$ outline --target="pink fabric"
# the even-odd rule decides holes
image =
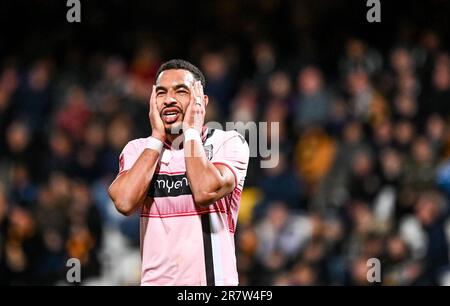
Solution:
[[[195,205],[191,194],[148,197],[141,210],[141,248],[142,264],[141,285],[207,285],[205,262],[203,233],[201,215],[209,214],[211,230],[212,261],[214,268],[215,285],[238,285],[235,251],[234,237],[241,196],[248,164],[249,154],[249,149],[247,144],[237,132],[216,130],[204,143],[204,147],[212,148],[212,163],[225,165],[234,173],[237,184],[233,192],[206,208],[200,208]],[[188,186],[187,180],[181,176],[186,172],[183,149],[177,150],[164,146],[154,177],[162,178],[155,185],[164,192],[177,192]],[[130,169],[145,148],[146,138],[130,141],[124,148],[120,156],[120,163],[119,175],[124,171]],[[172,177],[178,175],[177,182],[171,181]]]

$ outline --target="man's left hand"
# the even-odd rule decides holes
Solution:
[[[195,81],[191,87],[190,100],[183,122],[183,130],[186,130],[190,128],[194,128],[201,133],[204,124],[205,112],[206,99],[203,91],[203,87],[200,81]]]

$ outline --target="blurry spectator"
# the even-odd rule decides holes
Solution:
[[[368,144],[365,141],[366,136],[362,125],[359,121],[354,120],[347,123],[344,127],[342,135],[342,139],[339,145],[337,158],[335,164],[341,168],[338,172],[343,173],[348,172],[350,169],[352,157],[358,152],[362,150],[368,150],[369,148]]]
[[[396,76],[414,73],[415,69],[415,64],[410,52],[406,48],[402,47],[398,47],[393,50],[392,51],[390,55],[390,64]]]
[[[436,114],[429,117],[426,123],[426,130],[427,136],[430,142],[434,156],[440,158],[443,152],[444,146],[444,135],[447,129],[447,126],[441,116]]]
[[[258,185],[263,192],[263,198],[261,202],[257,204],[254,210],[254,218],[258,219],[265,215],[266,211],[271,203],[278,201],[285,203],[291,211],[297,211],[306,209],[305,205],[302,201],[303,193],[303,187],[299,178],[291,171],[285,155],[280,153],[279,158],[279,162],[277,166],[273,168],[266,168],[265,177],[261,179]]]
[[[383,280],[386,285],[400,286],[404,285],[408,286],[421,283],[417,283],[422,272],[420,262],[412,260],[410,250],[407,244],[402,239],[399,235],[390,236],[386,245],[386,260],[383,265],[383,273],[384,275]]]
[[[127,87],[128,77],[126,73],[126,63],[119,57],[108,57],[103,64],[103,69],[101,78],[95,85],[92,90],[91,100],[93,109],[101,113],[108,114],[112,113],[118,106],[117,100],[126,96],[127,92]]]
[[[349,216],[351,223],[346,226],[351,226],[353,238],[349,239],[350,247],[350,256],[352,253],[359,254],[362,252],[362,242],[367,235],[375,233],[380,229],[378,227],[379,223],[370,207],[369,203],[363,201],[355,200],[347,207],[347,212]]]
[[[380,179],[374,170],[374,161],[372,156],[369,152],[365,151],[360,151],[355,154],[351,160],[351,171],[348,185],[350,197],[353,199],[365,201],[371,203],[374,199],[380,187]]]
[[[423,270],[423,275],[424,281],[431,285],[437,285],[442,274],[449,265],[449,258],[448,251],[449,249],[448,238],[445,231],[445,223],[448,217],[448,205],[446,201],[439,193],[433,192],[423,192],[418,199],[415,208],[415,214],[403,219],[400,225],[400,232],[401,236],[412,250],[413,259],[419,259],[424,261]]]
[[[411,187],[417,191],[432,188],[434,183],[435,177],[436,165],[434,161],[434,157],[432,148],[430,143],[425,137],[420,137],[415,140],[411,149],[411,153],[412,159],[407,165],[405,171],[405,183],[409,184]]]
[[[436,31],[429,29],[427,29],[422,32],[421,36],[418,40],[417,45],[414,49],[414,54],[417,64],[420,75],[421,82],[424,86],[428,94],[429,91],[429,81],[430,81],[433,68],[434,60],[437,55],[442,48],[440,34]]]
[[[348,182],[351,171],[351,162],[358,151],[370,149],[364,141],[364,132],[361,123],[355,120],[349,122],[343,127],[342,136],[343,139],[337,143],[336,153],[336,157],[331,161],[331,165],[326,175],[319,183],[317,192],[313,196],[313,204],[314,209],[318,209],[323,211],[327,211],[332,207],[336,208],[342,206],[349,198]]]
[[[301,258],[295,265],[293,269],[293,285],[320,285],[328,282],[329,280],[327,261],[327,251],[331,251],[331,248],[327,248],[323,240],[316,239],[309,242],[305,248],[302,253]],[[310,281],[302,280],[302,278],[299,279],[295,276],[302,276],[297,274],[296,269],[297,267],[303,264],[308,265],[311,270],[311,277],[309,277]]]
[[[292,88],[291,82],[289,76],[286,72],[282,71],[277,71],[270,75],[268,82],[268,96],[269,100],[273,100],[272,99],[284,102],[285,105],[289,105],[290,103]]]
[[[84,130],[92,115],[91,111],[89,108],[86,95],[83,89],[79,87],[73,87],[68,90],[66,102],[57,114],[56,119],[57,126],[62,130],[68,133],[73,139],[78,140],[83,136]]]
[[[98,256],[98,252],[102,245],[102,223],[97,208],[94,204],[88,188],[85,183],[79,182],[72,183],[73,193],[73,198],[69,209],[70,231],[66,247],[69,257],[79,258],[86,278],[100,275],[100,265]]]
[[[362,41],[358,39],[354,38],[350,38],[347,42],[345,48],[345,53],[344,57],[340,59],[339,63],[339,67],[342,73],[345,74],[351,71],[361,69],[366,70],[370,76],[376,73],[381,69],[382,63],[382,58],[379,53],[375,50],[369,47]]]
[[[305,128],[314,124],[319,125],[324,124],[328,118],[329,114],[330,100],[329,93],[326,91],[322,75],[319,69],[313,66],[309,66],[300,70],[298,77],[298,89],[299,95],[297,98],[296,121],[296,126],[300,128]]]
[[[356,286],[368,286],[372,284],[368,282],[367,275],[367,262],[368,258],[363,256],[361,256],[350,262],[349,267],[349,272],[348,279],[345,284],[347,285]]]
[[[271,283],[275,274],[280,271],[286,268],[295,255],[304,247],[306,242],[311,239],[317,230],[317,221],[311,217],[294,214],[290,214],[285,204],[281,202],[273,202],[268,208],[266,217],[256,225],[256,234],[258,239],[258,243],[256,255],[265,272],[260,276],[265,278],[259,280],[263,283]]]
[[[394,108],[393,117],[397,120],[403,119],[404,120],[413,120],[416,118],[418,111],[418,107],[417,102],[414,97],[407,95],[398,95],[398,96],[394,98]]]
[[[73,161],[74,145],[72,140],[67,134],[60,130],[55,130],[50,134],[49,145],[50,151],[44,163],[44,168],[43,172],[48,173],[55,171],[60,171],[67,174],[71,173],[73,165]]]
[[[37,61],[27,75],[26,81],[21,84],[18,110],[18,114],[27,124],[30,128],[33,135],[37,132],[40,132],[44,129],[49,127],[45,124],[49,124],[49,119],[53,109],[54,105],[52,89],[50,84],[51,78],[51,63],[47,60],[42,59]]]
[[[96,121],[92,121],[86,126],[83,137],[83,141],[80,145],[76,157],[74,169],[74,176],[80,177],[90,183],[92,183],[103,176],[104,174],[102,167],[101,157],[103,153],[106,140],[106,133],[104,123],[98,120]]]
[[[231,118],[230,118],[232,122],[241,122],[246,123],[256,121],[258,117],[258,104],[257,106],[258,93],[257,89],[253,86],[249,84],[244,84],[239,90],[236,95],[232,103],[232,109]]]
[[[102,163],[103,170],[105,174],[113,174],[117,173],[118,161],[119,156],[121,151],[124,146],[129,140],[131,136],[132,130],[132,124],[128,115],[126,114],[121,114],[112,118],[111,122],[107,125],[107,143],[103,158]]]
[[[13,121],[8,127],[6,131],[5,144],[4,149],[5,157],[9,160],[13,160],[17,163],[21,163],[30,171],[33,176],[37,174],[39,168],[35,161],[39,157],[39,151],[35,146],[33,148],[31,131],[27,125],[20,121]],[[4,168],[7,168],[6,164]]]
[[[317,272],[315,268],[311,265],[307,264],[299,263],[292,269],[292,275],[290,280],[289,285],[294,286],[307,286],[320,285],[317,281]]]
[[[394,146],[401,152],[407,154],[410,150],[416,131],[412,122],[404,120],[403,120],[396,122],[396,123],[394,127]]]
[[[237,259],[238,271],[243,271],[239,275],[239,283],[243,285],[250,285],[258,281],[256,279],[252,279],[252,275],[258,271],[254,271],[255,267],[255,256],[257,248],[258,240],[253,226],[249,225],[245,226],[238,226],[237,231]]]
[[[330,132],[333,136],[337,137],[342,134],[342,131],[346,124],[351,120],[350,111],[346,101],[341,98],[337,98],[330,104],[330,109],[328,125]]]
[[[362,254],[368,258],[376,258],[382,260],[384,255],[384,247],[385,243],[383,234],[375,232],[374,232],[367,234],[362,243]]]
[[[433,72],[432,79],[432,92],[430,96],[429,104],[428,108],[430,113],[438,113],[446,119],[448,119],[448,115],[450,114],[450,107],[448,102],[450,99],[450,58],[448,54],[441,54],[436,60]]]
[[[214,53],[207,53],[202,56],[201,61],[201,67],[207,80],[207,85],[204,92],[210,97],[210,102],[218,107],[220,114],[226,118],[227,118],[230,112],[229,101],[232,96],[233,87],[235,81],[229,67],[228,61],[221,52]]]
[[[417,78],[413,73],[409,74],[405,73],[400,75],[397,80],[397,87],[398,95],[411,97],[414,99],[418,97],[422,90]]]
[[[305,180],[308,185],[308,191],[314,192],[316,185],[327,173],[331,167],[335,157],[336,149],[336,145],[335,140],[325,133],[323,130],[314,128],[306,131],[301,136],[296,146],[295,153],[295,159],[298,171],[301,177]]]
[[[129,94],[134,98],[141,101],[148,101],[148,97],[152,86],[155,82],[155,75],[160,64],[159,51],[154,43],[147,43],[149,42],[143,44],[140,48],[138,48],[130,64],[130,75]]]
[[[288,119],[288,109],[286,105],[281,101],[277,100],[272,100],[274,101],[270,101],[265,110],[263,118],[263,122],[267,122],[267,142],[270,147],[272,140],[273,142],[278,141],[281,147],[283,147],[287,150],[291,151],[292,150],[290,142],[288,138],[289,134],[287,121]],[[272,123],[278,123],[278,129],[272,128]]]
[[[119,114],[112,118],[112,119],[107,127],[106,135],[107,141],[102,156],[102,161],[101,165],[103,175],[110,180],[114,179],[118,171],[118,159],[122,149],[131,137],[133,124],[128,115],[125,113],[123,114]],[[139,213],[130,218],[126,218],[121,215],[116,222],[109,220],[111,224],[116,224],[118,230],[123,234],[125,238],[130,239],[131,243],[139,243]],[[113,219],[112,215],[117,217],[117,212],[115,212],[108,196],[105,197],[111,211],[104,207],[100,208],[100,212],[103,216],[107,216]],[[106,186],[104,181],[100,186],[103,188],[103,196],[106,196]]]
[[[436,183],[439,188],[444,192],[448,200],[450,201],[450,161],[447,156],[447,158],[437,167],[436,174]]]
[[[276,68],[277,62],[276,54],[273,46],[270,42],[264,41],[260,41],[253,46],[253,59],[255,67],[255,74],[253,78],[259,88],[265,88],[270,77],[270,75],[274,70]]]
[[[372,86],[366,71],[360,69],[360,70],[351,71],[346,76],[346,89],[350,96],[350,103],[352,111],[355,117],[365,122],[375,124],[386,119],[389,114],[389,110],[386,102],[382,96]]]
[[[6,137],[5,133],[11,121],[13,121],[16,112],[17,106],[17,89],[19,85],[18,74],[14,66],[1,70],[0,75],[0,158],[4,153],[4,149],[6,145],[5,141]]]
[[[381,166],[381,183],[384,187],[388,185],[394,187],[396,189],[400,188],[402,182],[404,178],[404,162],[399,152],[394,149],[390,148],[386,148],[386,150],[382,151],[379,157],[379,161]]]
[[[393,145],[393,137],[394,135],[392,123],[390,120],[384,120],[372,128],[372,144],[374,151],[378,153],[389,147]]]
[[[36,223],[30,211],[26,209],[15,206],[9,210],[8,219],[8,226],[4,240],[4,252],[1,257],[0,262],[2,278],[6,279],[5,284],[12,285],[39,284],[41,280],[36,273],[40,263],[39,261],[42,250],[42,241],[36,227]]]
[[[7,270],[6,263],[4,259],[5,258],[6,244],[6,238],[10,224],[9,225],[8,213],[9,205],[7,201],[7,197],[5,187],[0,180],[0,284],[3,285],[8,284],[11,278],[7,274]]]
[[[43,244],[43,252],[40,259],[41,263],[39,270],[40,277],[50,284],[55,282],[65,276],[65,265],[67,258],[64,246],[64,242],[67,236],[67,229],[68,219],[65,211],[66,207],[64,202],[59,202],[55,187],[51,188],[46,186],[40,189],[37,207],[35,211],[39,229],[42,234]],[[65,187],[65,180],[62,180],[60,189]],[[55,184],[54,179],[52,184]]]
[[[10,197],[13,202],[20,205],[25,207],[31,210],[35,204],[37,194],[37,190],[36,186],[32,183],[28,169],[25,165],[19,163],[12,166],[10,177],[11,177],[10,188]]]

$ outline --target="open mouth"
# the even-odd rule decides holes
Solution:
[[[177,107],[168,107],[164,109],[161,114],[161,117],[164,122],[169,124],[172,123],[176,122],[181,114],[181,110]]]

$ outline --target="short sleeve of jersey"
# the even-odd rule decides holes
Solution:
[[[245,140],[238,132],[233,131],[226,133],[230,135],[228,135],[215,151],[211,161],[214,164],[220,164],[224,165],[230,169],[233,173],[235,177],[236,187],[242,191],[247,170],[249,158],[249,148],[247,143]]]
[[[119,175],[124,171],[129,170],[133,165],[139,156],[134,143],[133,141],[129,141],[122,151],[119,157],[119,171],[118,175]]]

